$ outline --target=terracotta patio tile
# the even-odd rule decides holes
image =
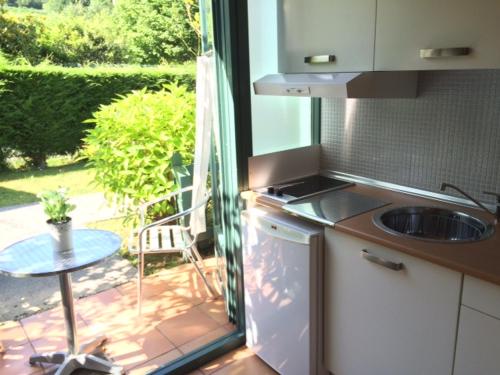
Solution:
[[[142,364],[138,366],[131,369],[128,373],[128,375],[141,375],[146,374],[153,370],[154,370],[163,365],[181,356],[183,354],[176,349],[174,349]]]
[[[125,330],[131,332],[139,329],[144,325],[144,320],[138,316],[136,307],[133,305],[120,305],[118,302],[115,306],[109,309],[105,309],[100,313],[96,313],[92,316],[89,316],[84,319],[87,325],[86,330],[96,333],[101,332],[107,333],[112,332],[119,332]]]
[[[169,290],[161,294],[149,299],[144,299],[142,305],[143,318],[148,319],[153,322],[158,322],[175,316],[192,308],[197,301],[178,293]]]
[[[187,292],[194,297],[203,299],[210,298],[211,296],[202,279],[196,272],[191,262],[171,269],[161,271],[155,275],[165,281],[169,286],[169,290],[177,290],[185,294]],[[218,288],[216,277],[216,268],[210,265],[215,263],[212,257],[204,260],[205,265],[204,269],[211,285],[217,290]],[[219,290],[217,294],[221,294]]]
[[[195,272],[191,263],[187,262],[188,263],[181,264],[175,267],[176,268],[166,269],[161,270],[156,274],[162,276],[166,275],[170,275],[178,273],[187,274],[185,273]]]
[[[64,337],[65,333],[64,313],[61,307],[57,307],[57,308],[45,311],[21,320],[20,322],[29,340],[34,341],[41,338],[54,337]],[[77,312],[76,316],[78,329],[83,328],[85,324]]]
[[[190,352],[203,346],[229,333],[224,327],[220,327],[206,334],[183,345],[178,348],[180,350],[185,354]]]
[[[244,346],[243,348],[233,351],[225,355],[220,357],[209,363],[201,367],[200,370],[206,375],[211,374],[235,362],[236,361],[240,361],[248,357],[254,356],[254,353]]]
[[[41,374],[43,373],[43,369],[39,367],[33,367],[29,365],[29,358],[34,352],[30,344],[26,343],[18,346],[13,346],[7,349],[5,353],[0,354],[0,375],[20,375]]]
[[[192,304],[185,299],[173,298],[156,298],[149,301],[144,301],[143,305],[142,316],[138,315],[136,304],[123,306],[121,310],[114,313],[104,312],[86,321],[88,329],[96,333],[101,332],[114,337],[122,338],[128,335],[138,333],[147,328],[156,326],[163,320],[177,315],[182,312],[192,308]]]
[[[110,337],[109,341],[105,346],[105,353],[109,355],[119,364],[127,369],[135,367],[147,361],[149,361],[163,354],[171,351],[175,349],[174,345],[157,330],[153,328],[145,329],[140,333],[133,334],[122,338]]]
[[[0,340],[5,349],[12,346],[18,346],[29,341],[20,323],[15,321],[6,321],[1,323],[0,324]]]
[[[173,317],[167,319],[158,325],[157,328],[172,342],[177,346],[179,346],[191,341],[204,335],[217,328],[219,324],[202,312],[195,308],[192,308]]]
[[[275,375],[279,373],[277,373],[263,361],[255,355],[251,355],[244,358],[239,359],[220,369],[214,372],[213,371],[213,375],[253,375],[257,374],[262,375]]]
[[[154,313],[156,320],[167,317],[160,312],[169,310],[169,314],[179,312],[191,307],[204,301],[203,294],[192,290],[183,285],[185,283],[177,284],[170,284],[168,288],[166,285],[159,286],[164,280],[156,281],[157,285],[152,287],[155,291],[155,295],[151,295],[153,292],[143,294],[142,305],[143,315]],[[117,288],[123,296],[133,301],[134,309],[137,303],[137,291],[135,283],[129,283],[124,286]],[[150,277],[144,279],[149,281]]]
[[[40,337],[31,341],[32,346],[37,353],[41,353],[57,351],[68,351],[66,331],[65,327],[60,327],[59,331],[55,331],[54,329],[47,330],[47,334]],[[95,337],[96,336],[90,336],[86,334],[87,328],[83,321],[84,320],[79,319],[77,323],[78,346],[86,342]]]
[[[167,280],[164,280],[160,277],[155,275],[153,276],[145,277],[143,280],[143,298],[149,298],[159,294],[169,289],[170,286]],[[136,299],[137,291],[137,280],[134,280],[121,285],[116,288],[122,295],[127,296],[132,296]]]
[[[106,291],[98,293],[94,295],[77,300],[75,304],[75,309],[86,321],[95,319],[99,317],[116,315],[126,307],[131,305],[135,302],[119,293],[114,287]]]
[[[222,297],[218,299],[207,301],[197,306],[197,308],[204,312],[221,325],[228,323],[228,316],[226,310],[225,302]]]
[[[227,329],[227,330],[231,332],[231,331],[235,331],[237,327],[232,323],[229,322],[229,323],[224,324],[223,327]]]

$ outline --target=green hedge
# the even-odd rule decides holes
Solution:
[[[138,68],[136,67],[100,68],[24,67],[9,67],[0,69],[0,80],[5,82],[4,89],[0,94],[0,149],[8,149],[15,150],[37,167],[44,167],[47,155],[72,153],[80,147],[84,133],[91,125],[81,123],[85,120],[89,119],[99,106],[108,104],[119,95],[146,87],[153,91],[161,89],[164,84],[176,81],[194,91],[195,80],[194,65],[188,65],[177,67]]]

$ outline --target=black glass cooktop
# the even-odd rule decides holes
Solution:
[[[268,195],[277,197],[278,198],[283,197],[296,198],[300,198],[326,191],[346,187],[352,185],[352,183],[340,180],[319,175],[315,175],[280,184],[273,185],[267,188]]]

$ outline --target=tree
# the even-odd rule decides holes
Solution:
[[[131,57],[136,62],[144,64],[156,64],[164,62],[179,62],[191,60],[197,56],[199,51],[199,36],[193,27],[195,23],[195,15],[198,11],[196,2],[189,0],[120,0],[116,7],[116,15],[122,31],[130,48]]]

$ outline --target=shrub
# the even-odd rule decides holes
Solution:
[[[131,57],[130,62],[145,64],[158,64],[164,62],[179,62],[191,60],[197,56],[199,47],[199,36],[195,28],[197,24],[192,21],[198,12],[197,3],[190,0],[122,0],[117,3],[115,14],[117,21],[121,27],[121,32],[125,36]]]
[[[175,84],[170,84],[158,92],[151,92],[144,89],[122,97],[111,104],[102,106],[91,121],[96,124],[95,128],[89,131],[85,141],[84,155],[88,157],[92,166],[96,168],[96,181],[104,188],[105,192],[117,198],[119,203],[135,205],[169,193],[176,189],[172,171],[172,157],[177,151],[188,164],[192,161],[194,146],[194,129],[195,103],[194,94]],[[168,212],[171,206],[157,207],[156,215]]]
[[[2,106],[0,113],[0,149],[5,148],[16,150],[36,167],[44,167],[47,155],[73,153],[80,147],[85,130],[91,128],[91,124],[82,124],[83,121],[91,117],[101,104],[107,105],[118,95],[146,87],[152,90],[160,90],[165,83],[180,81],[192,90],[194,83],[193,68],[120,68],[101,68],[11,67],[0,70],[0,81],[6,81],[4,91],[0,93],[0,102]]]
[[[47,59],[56,64],[73,66],[91,63],[103,63],[112,64],[125,62],[127,54],[127,48],[121,38],[117,37],[117,30],[113,23],[112,16],[103,12],[93,18],[88,18],[84,16],[73,15],[68,12],[62,15],[51,15],[44,23],[45,27],[43,33],[38,34],[38,42],[40,49],[40,58]]]
[[[39,63],[42,59],[40,46],[37,40],[38,36],[43,32],[44,25],[40,18],[29,15],[18,16],[13,14],[6,13],[2,14],[0,11],[0,51],[12,57],[23,57],[31,63]]]

